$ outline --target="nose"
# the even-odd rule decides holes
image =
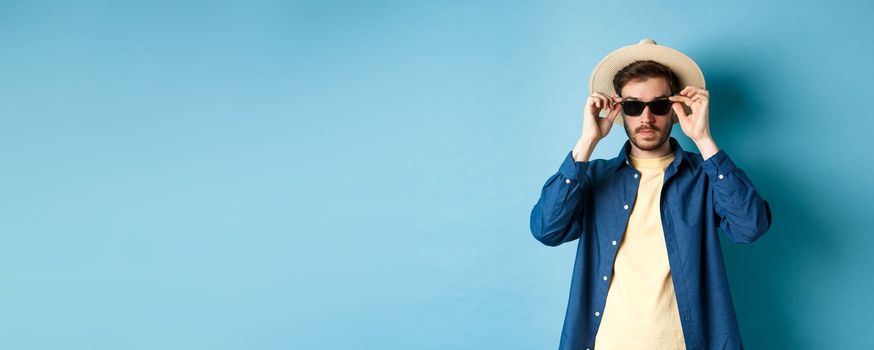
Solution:
[[[643,111],[641,115],[642,122],[643,121],[644,121],[648,123],[651,123],[655,121],[655,116],[650,110],[649,106],[646,106]]]

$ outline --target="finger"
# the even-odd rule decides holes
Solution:
[[[599,92],[599,97],[603,102],[602,108],[604,109],[608,109],[612,107],[612,103],[610,97],[604,93]]]
[[[700,93],[700,91],[704,89],[702,89],[692,86],[687,86],[678,94],[680,95],[690,97],[694,96],[696,94]]]
[[[605,109],[607,108],[607,100],[608,99],[604,98],[604,94],[600,92],[595,92],[597,93],[592,94],[592,98],[594,98],[598,103],[598,108]]]
[[[601,109],[601,104],[600,99],[594,96],[593,96],[589,98],[589,101],[587,109],[593,116],[598,117],[602,108]]]
[[[609,125],[612,125],[614,121],[614,119],[618,116],[620,109],[618,108],[614,108],[614,109],[610,111],[606,117],[607,121],[608,121]]]
[[[614,104],[611,108],[607,115],[604,117],[611,126],[614,121],[614,120],[618,115],[621,110],[621,105],[617,104]]]
[[[670,101],[682,103],[690,107],[693,102],[691,98],[684,96],[673,96],[669,97]]]
[[[700,96],[705,96],[705,98],[708,94],[707,90],[693,87],[688,95],[689,97]]]
[[[682,104],[677,102],[676,103],[672,103],[672,107],[675,112],[678,116],[680,120],[686,119],[688,116],[685,111]]]
[[[614,103],[618,104],[622,102],[622,98],[621,98],[616,94],[614,92],[613,97],[613,99]]]
[[[613,108],[614,108],[621,99],[619,99],[615,92],[610,95],[604,94],[604,97],[609,101],[611,110]]]
[[[608,110],[612,108],[612,103],[608,97],[602,94],[602,95],[599,96],[599,98],[601,102],[601,108],[604,109]]]
[[[592,125],[595,121],[597,118],[598,113],[591,113],[593,112],[591,108],[592,105],[590,100],[589,108],[588,106],[583,114],[584,125]]]
[[[598,95],[593,93],[589,98],[589,103],[587,104],[591,107],[601,108],[600,107],[600,100],[598,96]]]

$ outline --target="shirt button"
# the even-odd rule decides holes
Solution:
[[[720,180],[724,178],[725,177],[721,174],[719,174],[718,177]]]
[[[638,174],[634,174],[634,177],[635,179],[638,178]]]
[[[600,316],[600,312],[597,311],[593,314],[597,317]]]
[[[626,210],[628,210],[629,207],[626,203],[626,206],[625,204],[623,208]]]
[[[605,281],[607,281],[608,277],[607,275],[603,275],[602,279]]]
[[[612,243],[612,245],[615,245],[613,246],[617,245],[617,241],[615,240],[613,240]]]
[[[566,179],[565,182],[569,184],[570,182],[571,184],[571,180],[570,179]]]

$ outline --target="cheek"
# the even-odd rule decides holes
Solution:
[[[672,118],[670,117],[666,118],[665,119],[661,125],[662,129],[665,130],[670,130],[673,124]]]

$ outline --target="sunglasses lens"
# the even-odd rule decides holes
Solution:
[[[623,114],[630,116],[637,116],[641,114],[645,106],[644,102],[636,101],[623,101],[622,104]]]
[[[671,108],[671,101],[664,99],[662,100],[654,101],[649,106],[652,113],[656,115],[664,115],[668,114]]]

